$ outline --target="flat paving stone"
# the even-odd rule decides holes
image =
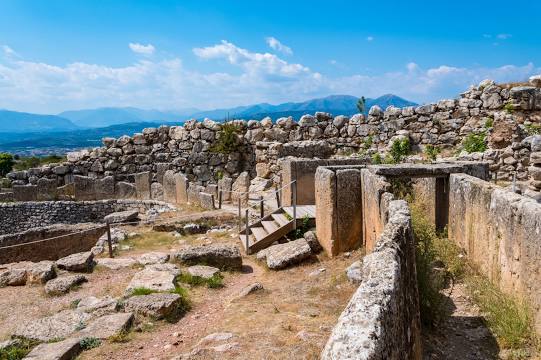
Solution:
[[[67,276],[59,277],[51,280],[47,282],[44,288],[45,292],[49,295],[53,296],[57,296],[62,295],[69,292],[72,288],[85,282],[89,280],[83,275],[69,275]]]
[[[169,271],[161,271],[155,270],[151,268],[145,268],[145,269],[135,274],[126,289],[126,293],[131,293],[134,289],[139,288],[144,288],[156,291],[161,291],[166,292],[175,289],[175,283],[176,275],[175,275]]]
[[[95,264],[94,259],[94,254],[89,251],[74,254],[67,256],[56,261],[57,268],[63,269],[68,271],[79,272],[91,272]]]
[[[113,270],[118,270],[122,268],[130,267],[137,263],[136,259],[130,258],[97,258],[96,261],[97,265]]]
[[[156,293],[154,294],[135,296],[128,298],[124,303],[124,309],[127,311],[131,311],[137,314],[150,317],[157,319],[162,319],[171,315],[176,311],[182,300],[180,295],[169,293]]]
[[[120,313],[105,315],[94,320],[86,327],[79,332],[80,336],[87,337],[92,337],[102,339],[106,339],[130,329],[133,323],[134,317],[133,313]]]
[[[80,340],[77,338],[71,338],[58,342],[41,344],[36,346],[23,360],[71,360],[76,358],[82,350],[80,346]]]
[[[86,325],[91,318],[91,315],[86,313],[73,310],[65,310],[51,316],[29,321],[22,324],[17,328],[13,334],[14,337],[24,338],[43,342],[47,342],[62,338],[67,338],[81,327]]]
[[[167,263],[169,260],[170,256],[168,253],[160,252],[152,252],[141,255],[138,259],[138,262],[143,265],[160,264]]]
[[[202,265],[196,265],[188,268],[187,267],[187,272],[191,275],[196,277],[200,277],[204,279],[209,279],[220,272],[219,268]]]

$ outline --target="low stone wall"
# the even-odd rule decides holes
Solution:
[[[36,262],[44,260],[55,260],[79,252],[89,251],[106,231],[106,226],[102,224],[85,223],[76,225],[60,224],[45,227],[41,227],[14,234],[6,235],[0,235],[0,264],[24,261],[31,261]],[[50,240],[41,241],[41,240],[55,238]]]
[[[79,202],[69,201],[20,202],[14,203],[0,203],[0,235],[5,234],[10,234],[25,231],[32,228],[36,228],[56,224],[73,224],[91,222],[102,222],[105,216],[114,212],[129,210],[136,210],[144,212],[153,207],[170,206],[163,202],[148,200],[102,200],[100,201],[83,201]]]
[[[541,334],[541,275],[539,271],[541,260],[541,205],[533,200],[505,190],[474,177],[462,174],[455,174],[450,176],[449,238],[455,242],[465,250],[470,261],[477,265],[479,270],[506,293],[524,298],[530,305],[534,313],[537,334]]]
[[[404,201],[392,201],[389,205],[389,218],[373,252],[364,257],[362,267],[362,282],[339,319],[321,355],[323,360],[360,359],[397,359],[421,359],[422,355],[418,291],[417,287],[415,261],[415,245],[408,206]]]

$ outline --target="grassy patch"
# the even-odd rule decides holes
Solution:
[[[222,123],[221,129],[218,133],[218,138],[215,143],[211,146],[210,150],[211,152],[227,154],[233,153],[238,151],[240,144],[238,135],[240,132],[240,128],[234,124],[230,123]]]
[[[130,341],[131,339],[130,333],[127,331],[124,330],[108,338],[108,340],[112,343],[126,343]]]
[[[31,351],[33,347],[37,345],[37,342],[28,340],[22,340],[17,344],[0,350],[0,360],[18,360],[22,359]]]
[[[471,133],[463,139],[462,146],[463,150],[469,153],[478,152],[483,152],[487,149],[486,138],[486,134],[484,131],[478,134]]]
[[[481,311],[485,316],[489,328],[493,331],[502,347],[505,348],[516,349],[528,346],[534,345],[536,341],[534,334],[531,311],[525,302],[503,293],[485,277],[474,274],[469,274],[466,279],[469,291],[474,301],[479,307]]]
[[[178,281],[194,286],[198,286],[205,285],[209,288],[219,288],[223,287],[223,276],[219,273],[212,276],[211,278],[207,279],[198,276],[194,276],[188,273],[183,273],[178,277]]]
[[[147,295],[158,292],[156,291],[148,288],[142,287],[137,287],[139,288],[135,288],[131,291],[131,295],[134,296]]]
[[[411,150],[411,145],[408,137],[404,139],[398,140],[393,141],[389,154],[391,156],[393,163],[400,163],[403,159],[405,157],[410,154]]]
[[[82,350],[84,351],[92,349],[100,346],[101,344],[101,340],[97,338],[93,337],[85,337],[81,339],[79,343]]]
[[[151,250],[162,249],[174,245],[178,239],[174,237],[168,233],[160,232],[155,232],[151,231],[142,233],[135,237],[122,241],[120,245],[128,245],[131,249],[146,250]]]
[[[455,244],[447,238],[447,234],[438,234],[433,225],[423,216],[421,207],[413,201],[411,205],[412,222],[417,243],[416,260],[421,313],[421,318],[423,325],[431,327],[447,317],[444,291],[450,281],[454,282],[461,281],[465,284],[469,294],[482,313],[488,326],[496,337],[500,346],[509,349],[521,350],[525,348],[539,346],[539,341],[535,336],[531,310],[525,302],[513,296],[504,293],[486,277],[479,274],[477,270],[467,262],[462,250]],[[442,265],[445,271],[441,277],[434,270],[435,264]]]
[[[436,161],[437,157],[441,152],[441,150],[440,148],[430,144],[429,144],[424,147],[424,153],[428,160],[429,159],[431,161]]]
[[[187,290],[177,285],[174,290],[172,290],[169,292],[179,295],[181,299],[177,307],[165,320],[172,323],[177,321],[181,317],[191,309],[191,302],[189,298]]]

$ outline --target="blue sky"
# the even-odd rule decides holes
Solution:
[[[469,85],[489,77],[499,81],[520,81],[541,72],[541,28],[530,17],[541,12],[541,1],[529,1],[516,10],[528,13],[517,14],[509,2],[497,1],[280,1],[199,1],[1,0],[0,5],[0,108],[31,112],[56,113],[64,110],[110,106],[133,106],[145,108],[174,109],[197,107],[203,109],[266,102],[274,103],[302,100],[332,94],[347,94],[371,97],[392,93],[417,102],[426,102],[455,96]]]

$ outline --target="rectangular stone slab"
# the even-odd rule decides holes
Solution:
[[[143,172],[135,174],[135,182],[137,198],[145,200],[151,199],[151,176],[150,172]]]

